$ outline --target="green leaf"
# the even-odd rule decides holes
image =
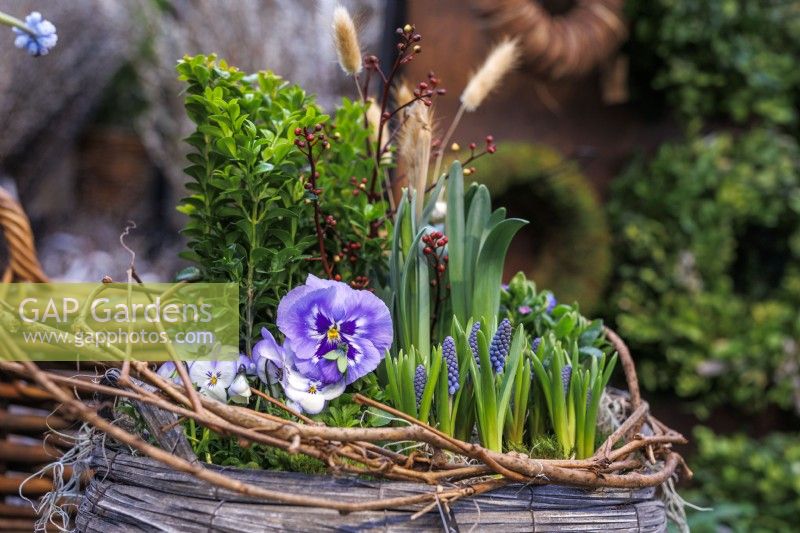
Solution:
[[[480,249],[476,266],[472,301],[474,302],[472,309],[472,316],[496,317],[498,312],[500,299],[500,287],[505,259],[511,241],[516,234],[527,222],[520,219],[507,219],[497,224],[491,231]],[[450,264],[452,265],[452,254]]]

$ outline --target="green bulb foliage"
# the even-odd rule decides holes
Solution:
[[[731,404],[754,412],[769,403],[791,409],[796,392],[798,345],[800,334],[800,194],[800,149],[794,139],[760,128],[736,138],[724,133],[663,146],[650,162],[638,160],[615,182],[609,209],[616,238],[614,252],[617,263],[609,314],[614,317],[618,330],[639,356],[640,378],[647,389],[672,388],[681,396],[696,399],[696,411],[702,416],[719,404]]]
[[[634,84],[649,86],[663,94],[668,102],[691,127],[699,127],[704,119],[728,119],[742,124],[754,119],[768,124],[796,126],[798,118],[797,109],[800,102],[800,72],[796,67],[796,59],[800,53],[800,21],[796,3],[789,1],[713,0],[634,0],[627,3],[629,17],[633,24],[630,46]]]
[[[506,263],[506,277],[523,268],[528,278],[535,279],[540,286],[547,287],[561,300],[570,302],[578,301],[583,309],[590,312],[596,309],[604,291],[611,269],[611,239],[605,213],[592,186],[580,172],[577,165],[564,159],[556,152],[544,146],[518,142],[509,142],[500,144],[495,154],[482,157],[470,164],[477,169],[471,177],[488,188],[495,201],[509,209],[510,214],[528,216],[534,222],[519,232]]]

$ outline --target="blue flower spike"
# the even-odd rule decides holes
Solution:
[[[499,373],[503,371],[505,361],[509,351],[512,334],[512,329],[510,321],[506,317],[500,324],[492,339],[489,350],[490,360],[495,373]]]
[[[456,393],[460,387],[459,380],[459,369],[455,343],[453,337],[449,336],[443,341],[442,348],[442,356],[447,367],[448,389],[449,394],[452,395]]]
[[[424,365],[419,364],[416,369],[414,379],[414,387],[417,406],[419,408],[427,381],[427,373]]]
[[[56,45],[58,38],[55,26],[49,21],[43,18],[40,12],[32,11],[25,19],[25,25],[28,31],[15,26],[12,29],[16,36],[15,41],[15,47],[26,50],[30,55],[35,57],[47,55],[52,48]]]

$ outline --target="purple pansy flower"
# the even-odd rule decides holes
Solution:
[[[257,376],[256,359],[254,356],[248,356],[245,354],[240,354],[237,365],[238,372],[243,373],[248,376]]]
[[[192,382],[199,387],[201,393],[223,402],[227,401],[227,394],[226,389],[232,384],[237,373],[237,362],[232,360],[213,360],[211,361],[195,361],[192,366],[189,372]]]
[[[256,343],[253,348],[253,359],[255,360],[256,372],[261,381],[267,385],[271,385],[283,382],[283,370],[286,365],[285,360],[285,352],[283,347],[279,346],[272,334],[265,328],[261,328],[262,340]]]
[[[182,381],[176,367],[175,363],[172,361],[167,361],[162,364],[157,370],[157,374],[163,378],[171,381],[178,385],[182,385]],[[188,367],[191,368],[191,362]]]
[[[375,369],[392,343],[392,323],[388,307],[370,291],[356,290],[341,282],[320,279],[310,274],[305,285],[293,289],[281,301],[278,308],[277,325],[286,338],[286,345],[294,354],[293,360],[301,374],[324,385],[331,385],[344,379],[345,384],[349,384]]]

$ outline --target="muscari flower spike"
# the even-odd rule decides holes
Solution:
[[[427,381],[427,373],[424,365],[419,364],[416,369],[414,379],[414,387],[417,406],[419,408],[422,398],[423,394]]]
[[[13,32],[16,34],[15,47],[26,50],[31,56],[40,56],[47,55],[50,49],[56,45],[58,39],[55,26],[49,21],[43,18],[39,12],[33,10],[25,19],[25,23],[29,30],[29,32],[16,27],[12,28]]]
[[[346,385],[375,370],[393,341],[393,329],[389,309],[378,297],[366,290],[356,290],[341,282],[320,279],[310,274],[305,285],[293,289],[280,302],[277,315],[277,325],[286,338],[284,346],[294,352],[293,361],[301,374],[306,378],[318,381],[323,385],[329,385],[344,380]]]
[[[489,350],[490,360],[495,373],[499,373],[503,371],[505,360],[508,354],[510,346],[512,333],[512,328],[509,319],[505,318],[500,324],[492,339]]]
[[[568,392],[572,373],[572,365],[567,365],[562,368],[561,375],[562,382],[565,396]]]
[[[541,343],[542,339],[541,337],[536,337],[532,340],[531,344],[531,348],[533,352],[537,352],[538,349]]]
[[[444,339],[442,346],[442,356],[447,367],[448,377],[448,391],[451,396],[456,393],[460,387],[459,380],[459,369],[455,343],[453,337],[449,336]]]
[[[547,314],[552,314],[553,311],[557,304],[557,300],[553,295],[552,293],[547,293],[546,302],[546,310]]]
[[[468,339],[470,349],[475,360],[478,369],[480,369],[480,358],[478,350],[477,335],[480,330],[481,325],[480,322],[475,322],[472,326]]]

